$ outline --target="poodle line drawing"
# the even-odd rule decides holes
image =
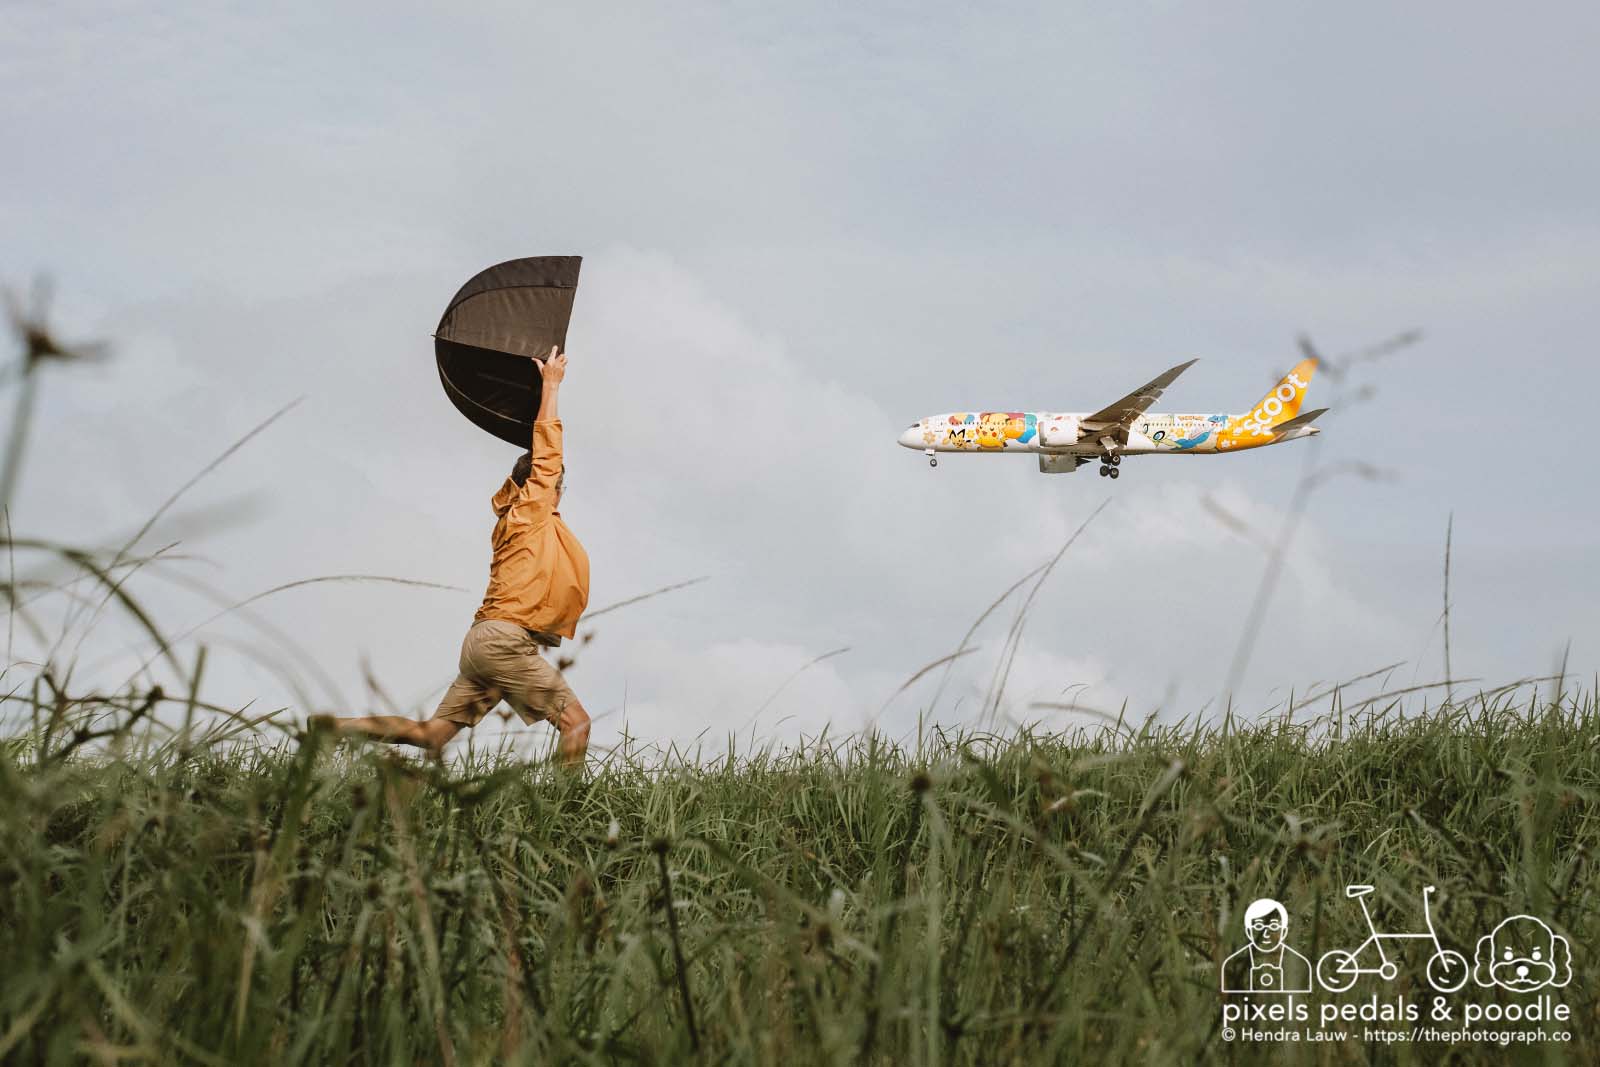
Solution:
[[[1565,987],[1572,978],[1570,946],[1565,937],[1555,933],[1545,922],[1531,915],[1519,914],[1502,920],[1491,932],[1479,939],[1475,951],[1474,978],[1478,985],[1485,987],[1497,986],[1518,993],[1533,992],[1546,987]]]

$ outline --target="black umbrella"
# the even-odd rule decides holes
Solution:
[[[451,402],[474,424],[501,439],[524,449],[529,447],[540,396],[540,373],[532,357],[545,358],[553,345],[564,348],[581,265],[580,256],[553,256],[516,259],[488,268],[470,279],[455,295],[442,316],[434,338],[440,379]]]

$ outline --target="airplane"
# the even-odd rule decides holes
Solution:
[[[1302,360],[1245,414],[1149,414],[1148,409],[1195,360],[1175,366],[1128,395],[1093,413],[1002,411],[944,413],[914,422],[898,439],[900,446],[923,451],[937,467],[939,452],[1020,453],[1037,454],[1040,473],[1070,473],[1098,459],[1101,477],[1117,478],[1124,455],[1198,455],[1242,451],[1320,434],[1313,422],[1329,409],[1298,413],[1317,364],[1315,357]]]

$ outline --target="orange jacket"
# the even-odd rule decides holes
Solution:
[[[563,468],[562,425],[558,419],[534,422],[532,470],[525,484],[519,488],[509,476],[492,500],[497,519],[493,534],[489,584],[475,620],[498,619],[529,629],[571,637],[588,600],[589,564],[586,552],[555,509],[557,505],[557,484]]]

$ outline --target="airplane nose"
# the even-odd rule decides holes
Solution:
[[[923,446],[921,422],[912,425],[902,433],[898,439],[898,444],[904,447],[921,450]]]

